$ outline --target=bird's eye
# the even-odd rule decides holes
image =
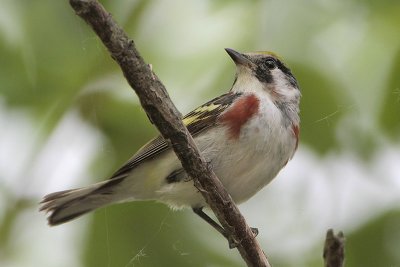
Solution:
[[[270,59],[268,59],[265,64],[266,65],[268,69],[272,70],[272,69],[276,68],[276,62],[274,60]]]

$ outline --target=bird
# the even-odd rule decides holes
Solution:
[[[183,117],[183,122],[192,136],[198,148],[235,203],[239,204],[249,199],[274,179],[293,156],[298,147],[300,128],[299,106],[301,95],[298,83],[291,71],[275,53],[266,51],[242,53],[230,48],[224,48],[236,66],[236,75],[230,90],[198,107]],[[160,135],[143,146],[120,168],[107,180],[84,187],[52,193],[44,196],[39,210],[48,213],[48,224],[52,226],[62,224],[94,210],[116,203],[134,201],[153,200],[167,204],[172,209],[190,208],[199,216],[226,237],[226,231],[203,211],[207,204],[190,177],[183,168],[179,160],[166,140]],[[255,227],[253,233],[259,232]]]

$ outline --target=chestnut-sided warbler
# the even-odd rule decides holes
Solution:
[[[236,65],[236,77],[230,91],[200,106],[185,116],[183,120],[201,152],[231,196],[236,203],[244,202],[270,182],[293,156],[298,146],[299,134],[299,103],[301,94],[296,80],[290,71],[275,54],[268,52],[240,53],[232,49],[225,49]],[[52,193],[43,198],[41,209],[51,214],[48,218],[49,225],[58,225],[101,207],[118,202],[148,200],[154,200],[166,203],[173,208],[191,207],[192,210],[224,235],[223,229],[206,214],[202,210],[206,203],[168,144],[162,137],[158,136],[145,145],[124,165],[107,180],[87,187]]]

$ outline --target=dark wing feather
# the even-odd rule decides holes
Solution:
[[[168,149],[169,147],[167,143],[162,136],[158,136],[143,146],[134,156],[111,176],[110,179],[119,178],[125,176],[135,167],[143,161],[151,158]]]
[[[183,122],[187,127],[190,134],[194,137],[217,123],[218,116],[231,105],[233,101],[241,95],[240,93],[234,93],[230,92],[217,97],[210,101],[190,112],[183,118]],[[153,157],[171,148],[162,136],[158,136],[145,145],[124,165],[112,175],[111,179],[122,177],[127,175],[131,170],[144,161]]]

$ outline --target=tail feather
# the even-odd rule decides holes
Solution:
[[[69,190],[61,191],[49,194],[44,197],[40,204],[41,204],[40,211],[49,212],[48,223],[52,226],[61,224],[67,222],[96,209],[121,200],[115,198],[115,194],[112,194],[117,184],[118,179],[114,181],[112,180],[105,181],[88,187]]]

